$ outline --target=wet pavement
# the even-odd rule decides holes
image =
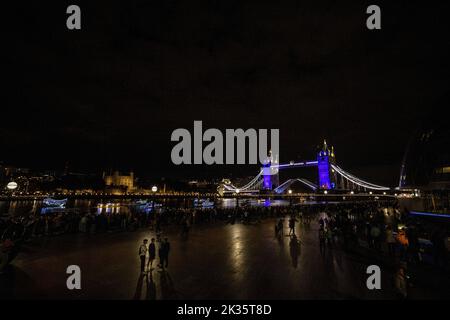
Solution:
[[[169,238],[171,249],[168,269],[164,273],[157,268],[148,275],[140,276],[138,250],[143,239],[155,237],[154,231],[142,229],[134,232],[110,233],[93,235],[77,234],[38,239],[25,246],[6,274],[0,275],[0,294],[2,298],[63,299],[353,299],[391,299],[396,297],[392,284],[394,269],[382,267],[382,290],[368,290],[366,286],[366,267],[381,262],[378,258],[346,253],[339,249],[331,249],[321,253],[319,249],[317,226],[313,223],[310,229],[298,224],[295,229],[300,241],[297,245],[288,235],[287,220],[285,219],[285,235],[277,239],[274,234],[275,219],[267,219],[257,224],[247,225],[238,223],[233,225],[221,223],[193,227],[187,238],[181,237],[179,227],[169,227],[163,236]],[[66,268],[70,265],[78,265],[81,269],[81,290],[68,290],[66,286]]]

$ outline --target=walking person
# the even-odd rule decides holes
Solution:
[[[141,266],[141,273],[144,274],[145,274],[145,265],[147,250],[147,246],[148,240],[146,239],[144,239],[142,244],[140,245],[139,250],[139,254]]]
[[[155,239],[153,238],[152,237],[151,242],[148,247],[149,259],[147,265],[147,270],[151,272],[153,270],[152,266],[154,261],[156,257],[156,250]],[[150,265],[150,269],[149,267]]]

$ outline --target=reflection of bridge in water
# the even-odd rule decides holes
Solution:
[[[268,159],[263,165],[258,174],[249,182],[243,186],[237,187],[230,183],[222,183],[220,193],[227,194],[258,193],[262,191],[269,191],[278,194],[282,194],[286,192],[292,184],[299,182],[315,192],[322,190],[326,193],[326,190],[375,191],[388,191],[390,188],[368,182],[357,177],[346,171],[336,164],[336,161],[333,147],[328,147],[326,141],[324,141],[322,149],[317,152],[317,160],[297,162],[292,161],[286,164],[279,164],[277,160],[270,155]],[[312,182],[302,177],[290,179],[280,184],[278,176],[280,170],[292,168],[301,168],[304,167],[317,167],[318,171],[318,176],[317,183]]]

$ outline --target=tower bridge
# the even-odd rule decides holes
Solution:
[[[359,178],[348,172],[337,165],[336,159],[333,147],[329,148],[325,139],[322,146],[318,152],[315,160],[302,161],[296,162],[292,161],[285,164],[280,164],[276,158],[269,154],[268,158],[261,168],[258,174],[245,185],[238,187],[231,183],[223,183],[221,187],[224,194],[231,193],[247,193],[272,192],[278,194],[285,193],[293,183],[301,183],[314,192],[328,190],[383,191],[387,191],[391,188],[371,183]],[[317,167],[317,181],[313,182],[301,177],[289,179],[280,184],[279,181],[279,171],[292,168],[302,168],[305,167]]]

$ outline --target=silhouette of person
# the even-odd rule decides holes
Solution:
[[[155,260],[156,256],[156,250],[155,239],[153,238],[152,237],[151,242],[148,247],[149,259],[147,264],[147,268],[150,272],[152,269],[153,261]],[[150,269],[149,267],[150,265]]]
[[[139,250],[139,254],[141,265],[141,273],[144,274],[145,272],[145,265],[147,250],[147,246],[148,240],[146,239],[144,239],[142,244],[140,245]]]
[[[319,242],[320,252],[323,253],[325,249],[325,245],[326,239],[324,227],[320,226],[319,231]]]
[[[295,234],[295,224],[297,220],[293,215],[289,220],[289,235],[293,234],[294,236]]]

